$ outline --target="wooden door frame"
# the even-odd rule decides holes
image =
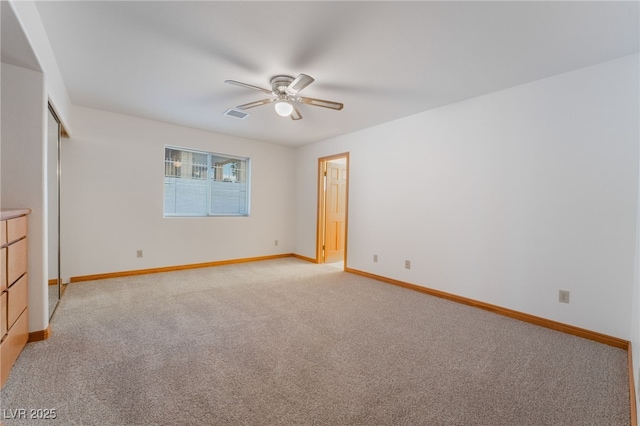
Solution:
[[[344,158],[346,162],[347,178],[346,176],[345,207],[344,254],[344,267],[346,270],[347,264],[348,230],[349,181],[350,177],[349,162],[349,152],[337,154],[318,158],[318,192],[317,214],[316,247],[316,263],[325,263],[325,259],[322,255],[323,249],[322,247],[325,233],[325,212],[326,204],[325,200],[324,173],[325,164],[330,161]]]

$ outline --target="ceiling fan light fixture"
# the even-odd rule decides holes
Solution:
[[[285,101],[279,101],[275,103],[275,109],[278,115],[285,117],[289,116],[292,114],[293,110],[293,106],[287,102]]]

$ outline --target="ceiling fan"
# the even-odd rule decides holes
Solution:
[[[335,110],[340,110],[345,106],[341,103],[313,98],[298,96],[298,93],[314,81],[312,77],[301,73],[295,78],[289,76],[279,75],[274,77],[270,80],[271,90],[240,82],[233,80],[225,80],[225,83],[231,84],[263,92],[272,95],[272,97],[240,105],[235,108],[243,110],[271,103],[275,103],[275,109],[278,114],[283,117],[290,116],[292,120],[301,120],[302,116],[294,104],[299,103],[327,108]]]

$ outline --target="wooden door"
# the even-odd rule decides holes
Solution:
[[[347,180],[347,171],[346,164],[327,162],[326,167],[325,229],[325,262],[338,262],[344,260],[346,221],[346,202]]]

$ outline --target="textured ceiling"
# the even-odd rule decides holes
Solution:
[[[290,146],[298,146],[361,129],[447,104],[638,52],[639,48],[639,13],[638,2],[202,2],[44,1],[36,3],[73,104]],[[222,115],[227,108],[267,97],[264,93],[226,84],[223,80],[232,79],[267,88],[271,77],[280,74],[295,76],[303,72],[317,79],[300,94],[345,103],[342,112],[300,104],[303,120],[297,121],[277,116],[271,104],[251,109],[249,118],[239,120]]]

